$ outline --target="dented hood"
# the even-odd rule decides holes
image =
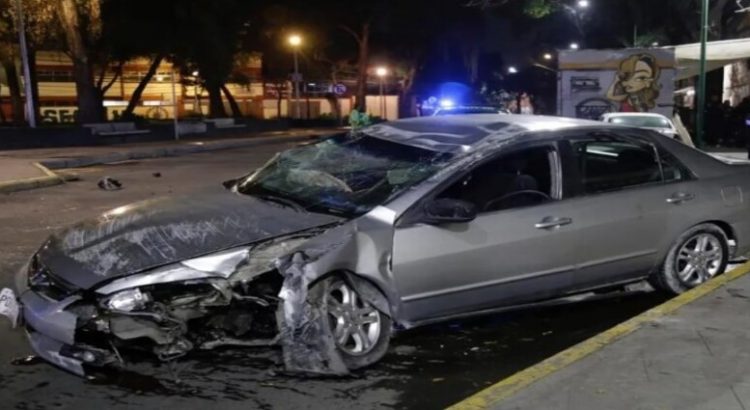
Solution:
[[[140,202],[118,208],[105,213],[95,219],[84,221],[51,237],[38,255],[39,261],[48,268],[50,273],[79,288],[88,289],[103,281],[136,273],[163,265],[177,262],[233,247],[264,240],[342,221],[338,216],[301,212],[277,204],[223,190],[217,190],[197,195],[165,198]]]

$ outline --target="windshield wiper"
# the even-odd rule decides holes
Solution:
[[[263,194],[255,194],[254,196],[263,200],[280,204],[290,208],[292,208],[299,212],[307,212],[306,208],[301,205],[293,200],[273,195]]]

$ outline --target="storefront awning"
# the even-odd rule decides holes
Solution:
[[[735,62],[750,59],[750,39],[737,39],[735,40],[712,41],[707,43],[706,56],[706,70],[711,71]],[[678,68],[675,80],[680,80],[696,76],[700,73],[700,43],[689,44],[667,47],[675,49],[675,56]]]

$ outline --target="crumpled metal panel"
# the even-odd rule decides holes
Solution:
[[[159,199],[137,203],[110,211],[96,219],[80,223],[52,237],[39,254],[41,261],[56,275],[81,288],[89,288],[106,279],[122,276],[241,245],[252,243],[340,221],[339,217],[313,213],[300,213],[291,209],[227,191],[223,190],[199,195]]]
[[[369,213],[357,219],[326,232],[310,240],[292,254],[277,261],[277,269],[285,277],[279,297],[284,301],[279,306],[278,314],[279,340],[282,347],[285,369],[290,372],[318,375],[343,375],[349,372],[338,352],[328,322],[327,307],[321,303],[324,287],[311,284],[330,273],[338,273],[351,277],[351,281],[362,297],[384,313],[392,317],[398,312],[399,300],[392,283],[389,260],[392,247],[394,212],[384,207],[378,207]],[[384,303],[376,292],[382,288],[388,303]]]

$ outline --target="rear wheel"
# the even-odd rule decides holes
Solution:
[[[714,224],[702,224],[692,228],[681,235],[671,247],[661,268],[651,279],[651,283],[657,288],[675,294],[680,294],[701,284],[724,272],[727,266],[729,251],[728,240],[723,230]]]
[[[391,318],[374,307],[369,301],[365,300],[349,282],[339,277],[332,277],[325,280],[323,284],[325,288],[324,299],[328,314],[328,321],[337,349],[348,368],[352,370],[368,366],[380,360],[387,351],[391,332],[392,323]],[[385,299],[380,293],[368,297],[379,297]]]

